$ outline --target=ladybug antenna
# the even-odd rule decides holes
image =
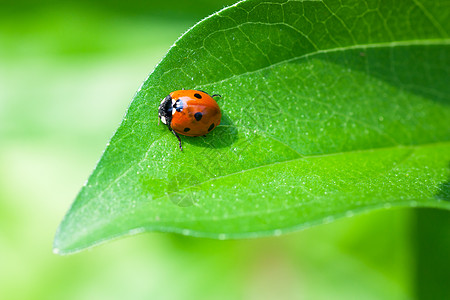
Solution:
[[[216,97],[216,96],[221,98],[221,95],[219,94],[215,94],[210,97]]]

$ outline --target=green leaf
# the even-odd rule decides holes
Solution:
[[[146,231],[178,232],[187,235],[224,239],[277,235],[342,217],[381,208],[415,206],[450,208],[448,183],[450,155],[449,14],[441,1],[364,1],[356,0],[334,1],[255,1],[248,0],[224,9],[197,24],[178,40],[144,83],[134,98],[123,121],[108,145],[99,163],[62,222],[55,238],[55,253],[71,253],[115,237]],[[176,138],[162,125],[158,126],[157,109],[161,99],[170,92],[182,88],[204,90],[211,94],[221,94],[222,124],[206,137],[183,137],[184,152],[179,150]]]

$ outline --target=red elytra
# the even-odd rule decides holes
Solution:
[[[217,103],[213,97],[221,95],[210,95],[203,91],[197,90],[178,90],[171,93],[162,100],[158,111],[159,117],[163,123],[167,125],[172,132],[179,140],[180,148],[182,151],[181,140],[178,134],[189,136],[202,136],[207,134],[220,124],[221,118],[221,111]]]

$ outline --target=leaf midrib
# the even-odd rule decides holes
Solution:
[[[104,243],[112,239],[116,239],[123,236],[127,236],[145,232],[149,230],[157,230],[161,232],[170,232],[197,237],[216,238],[220,238],[221,237],[229,239],[248,238],[265,236],[276,235],[310,227],[316,224],[327,223],[327,217],[319,217],[305,223],[268,230],[263,230],[229,233],[225,234],[218,232],[217,233],[198,230],[188,229],[172,226],[162,225],[161,221],[157,223],[154,222],[147,225],[139,226],[98,240],[87,247],[88,248]],[[417,202],[420,198],[414,198],[407,201],[401,201],[390,204],[390,207],[402,207],[407,205],[417,207],[433,207],[432,203],[423,203]],[[205,218],[193,220],[171,220],[170,223],[191,223],[198,222],[198,220],[215,222],[237,218],[245,216],[246,215],[233,215],[226,218],[215,219],[209,218]],[[351,211],[353,215],[370,211],[377,209],[381,209],[386,208],[385,204],[375,204],[373,205],[352,209]],[[86,246],[81,246],[65,251],[58,248],[59,254],[67,254],[79,252],[81,250],[86,248]],[[346,216],[347,210],[346,212],[336,213],[333,216],[333,220]],[[450,211],[450,204],[446,206]],[[268,213],[272,213],[275,211],[265,212]]]
[[[194,187],[209,183],[224,178],[236,175],[241,173],[245,173],[249,171],[255,170],[281,164],[291,163],[302,160],[321,158],[326,157],[330,157],[349,154],[360,153],[366,153],[396,149],[410,149],[414,151],[419,148],[431,147],[436,146],[449,144],[450,141],[446,141],[444,142],[429,143],[414,145],[399,145],[387,147],[382,147],[370,149],[361,149],[348,151],[314,155],[310,155],[288,160],[274,162],[266,164],[251,168],[246,169],[239,171],[216,177],[211,178],[202,182],[182,188],[175,192],[167,193],[163,196],[157,197],[152,200],[158,200]]]
[[[280,65],[316,55],[331,53],[342,51],[358,49],[381,48],[400,46],[413,46],[417,45],[421,46],[432,45],[450,45],[450,39],[441,38],[443,39],[428,39],[414,40],[367,44],[355,45],[344,47],[338,47],[329,49],[319,50],[284,60],[268,66],[251,71],[231,76],[218,81],[202,85],[201,86],[202,88],[226,82],[235,78],[248,75],[255,73]],[[127,174],[134,167],[132,166],[125,170],[122,174],[117,177],[102,191],[96,196],[101,198],[105,191],[106,191],[120,178]],[[144,161],[155,141],[154,140],[141,159],[138,160],[138,164]],[[313,157],[302,154],[296,151],[298,154],[304,156],[298,159]],[[267,134],[265,134],[266,137],[270,137],[283,144],[286,144],[274,138]],[[228,176],[237,173],[231,173],[222,176]],[[329,153],[324,155],[338,154],[336,153]],[[283,163],[287,161],[283,161],[281,162],[274,162],[277,163]],[[238,172],[244,172],[247,170],[242,170]],[[403,145],[398,145],[396,147],[400,147]],[[287,146],[291,149],[293,147]],[[214,178],[206,181],[213,180]],[[162,198],[163,196],[155,199]],[[370,148],[365,150],[371,150]],[[361,151],[360,149],[355,151]],[[221,177],[215,177],[216,179]]]

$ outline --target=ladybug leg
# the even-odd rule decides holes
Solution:
[[[183,151],[181,139],[177,133],[171,128],[170,129],[172,132],[177,138],[179,142],[179,146],[182,152],[182,149]]]
[[[216,96],[221,98],[221,95],[219,94],[215,94],[210,97],[216,97]]]

